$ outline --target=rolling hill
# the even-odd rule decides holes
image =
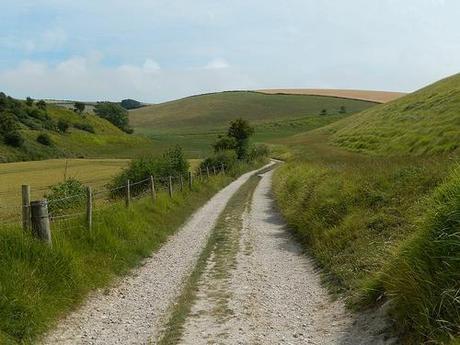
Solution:
[[[45,105],[39,106],[37,102],[31,104],[11,98],[1,93],[0,98],[0,162],[6,162],[64,157],[113,158],[128,158],[149,150],[154,146],[149,138],[126,134],[109,122],[92,114],[79,115],[73,111],[52,105]],[[38,137],[47,137],[40,143]],[[64,131],[62,123],[67,123]]]
[[[406,95],[405,93],[397,92],[382,91],[362,90],[340,89],[263,89],[257,91],[266,94],[281,94],[304,95],[310,95],[325,96],[354,99],[370,101],[380,103],[386,103],[402,97]]]
[[[130,111],[130,124],[139,133],[147,135],[154,139],[161,145],[165,146],[176,143],[180,144],[186,149],[188,156],[201,157],[209,150],[209,144],[214,141],[217,134],[224,131],[230,120],[240,117],[247,119],[255,126],[256,130],[255,140],[267,142],[326,125],[349,115],[376,106],[375,102],[347,99],[334,97],[295,95],[269,95],[257,92],[241,91],[233,91],[201,95],[145,107]],[[324,110],[323,116],[319,114]]]
[[[320,131],[332,134],[331,139],[334,144],[356,151],[375,154],[426,154],[458,152],[460,145],[460,73],[442,80],[404,97],[389,103],[372,108],[330,125]]]

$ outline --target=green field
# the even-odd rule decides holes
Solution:
[[[277,171],[274,182],[276,198],[284,216],[300,240],[324,270],[325,280],[332,291],[340,291],[345,294],[349,306],[353,308],[377,307],[388,301],[390,316],[395,322],[395,330],[404,344],[436,343],[441,344],[457,344],[460,332],[460,303],[458,296],[460,289],[460,238],[459,234],[460,214],[460,162],[457,148],[460,141],[458,75],[393,102],[373,108],[334,123],[323,128],[280,140],[284,147],[276,153],[280,156],[287,158],[287,162]],[[411,120],[407,120],[409,109],[413,109]]]
[[[256,129],[255,142],[274,142],[278,139],[287,137],[308,130],[320,127],[357,112],[376,105],[377,103],[332,97],[297,95],[270,95],[254,92],[225,92],[196,96],[141,108],[130,112],[130,122],[137,132],[153,139],[159,149],[175,144],[183,145],[189,157],[202,157],[209,153],[210,145],[218,135],[224,133],[229,121],[238,117],[242,117],[250,121]],[[340,115],[339,111],[342,106],[346,108],[346,113]],[[323,109],[327,109],[327,115],[319,115]]]

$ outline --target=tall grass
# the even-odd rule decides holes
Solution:
[[[120,204],[116,204],[95,214],[94,226],[91,232],[72,226],[81,224],[84,220],[74,220],[75,224],[66,223],[66,227],[53,229],[53,247],[51,248],[37,241],[17,227],[4,228],[0,229],[0,343],[29,343],[52,326],[58,318],[80,303],[90,290],[106,286],[117,276],[124,274],[161,245],[186,219],[195,210],[213,195],[217,191],[232,180],[231,176],[220,175],[211,178],[208,183],[195,183],[193,192],[175,193],[172,199],[160,192],[154,204],[150,198],[135,201],[129,209]]]
[[[327,145],[316,137],[310,145],[292,146],[291,159],[275,173],[274,188],[277,201],[285,218],[297,236],[325,271],[325,280],[333,290],[344,292],[350,307],[359,308],[377,305],[386,300],[392,300],[392,316],[399,328],[400,334],[410,343],[419,344],[425,341],[441,341],[458,333],[459,316],[459,261],[460,255],[459,234],[459,174],[458,170],[446,181],[451,161],[445,157],[371,157],[349,152]]]

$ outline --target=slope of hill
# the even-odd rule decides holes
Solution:
[[[330,114],[337,114],[342,106],[352,113],[366,109],[375,104],[372,102],[316,96],[276,95],[267,95],[255,92],[235,91],[201,95],[150,106],[135,110],[130,113],[130,119],[133,127],[149,127],[157,129],[181,129],[201,127],[213,128],[226,126],[228,122],[236,117],[242,117],[252,122],[265,122],[309,115],[318,115],[324,108]]]
[[[333,143],[348,149],[375,154],[421,154],[458,152],[460,145],[460,74],[457,74],[395,101],[366,110],[347,119],[328,126],[324,130],[332,134]]]
[[[235,91],[209,94],[190,97],[178,100],[150,106],[130,111],[130,124],[137,132],[150,136],[161,146],[165,146],[176,143],[182,145],[189,156],[200,157],[206,153],[217,134],[224,131],[230,120],[240,117],[247,119],[255,126],[256,130],[255,140],[266,142],[323,126],[349,115],[376,105],[374,102],[318,96],[286,95],[268,95],[260,93]],[[319,114],[324,110],[323,115]]]
[[[129,158],[144,151],[151,149],[153,145],[152,141],[146,138],[126,134],[107,121],[91,114],[80,115],[72,111],[51,105],[32,103],[15,100],[0,93],[0,162],[63,157],[106,157]]]
[[[263,89],[257,91],[266,94],[281,94],[304,95],[331,96],[330,97],[346,98],[353,99],[370,101],[380,103],[386,103],[402,97],[407,93],[383,91],[363,90],[339,89]]]

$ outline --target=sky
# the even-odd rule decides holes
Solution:
[[[195,94],[226,90],[241,90],[267,88],[335,88],[412,91],[447,76],[460,72],[460,0],[297,0],[123,0],[0,0],[0,90],[17,98],[25,97],[82,100],[118,100],[132,98],[147,102],[161,102]]]

